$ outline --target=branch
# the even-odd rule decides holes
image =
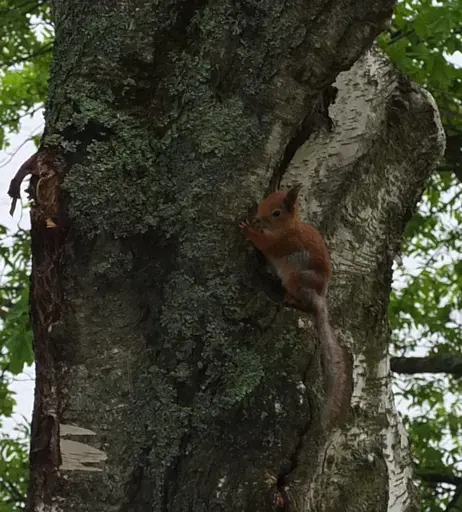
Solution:
[[[419,478],[426,482],[430,484],[441,484],[443,483],[456,486],[462,486],[462,478],[453,474],[453,473],[449,471],[445,472],[445,468],[436,470],[432,469],[417,469],[416,474]]]
[[[42,0],[38,1],[34,0],[27,0],[20,4],[6,7],[0,9],[0,14],[4,17],[8,15],[9,13],[13,12],[17,15],[23,7],[27,8],[19,14],[28,14],[32,13],[40,7],[46,4],[48,0]]]
[[[462,377],[462,356],[453,354],[446,355],[442,355],[422,357],[391,357],[391,368],[393,372],[404,374],[429,373],[445,373],[454,375],[456,377]]]
[[[462,166],[460,162],[460,148],[462,140],[462,133],[458,133],[454,135],[447,136],[446,157],[447,161],[450,163],[451,169],[459,180],[462,182]]]
[[[25,497],[14,483],[9,481],[2,478],[1,480],[0,478],[0,483],[4,489],[6,493],[10,495],[13,502],[25,503]]]
[[[32,174],[37,168],[37,160],[38,152],[33,155],[27,160],[21,166],[10,183],[8,194],[12,199],[10,214],[12,216],[14,212],[17,200],[20,198],[20,187],[24,179],[28,174]]]
[[[53,46],[52,44],[48,44],[43,47],[35,52],[16,58],[8,60],[0,61],[0,65],[3,67],[11,67],[18,64],[34,60],[34,58],[47,53],[51,53]]]
[[[408,36],[412,34],[414,31],[414,29],[409,29],[409,30],[402,32],[401,31],[396,33],[391,36],[391,40],[388,42],[388,46],[389,46],[397,42],[403,38]]]
[[[33,141],[33,138],[37,136],[43,130],[41,126],[39,132],[36,132],[36,130],[33,130],[26,139],[25,139],[11,152],[7,153],[7,156],[0,163],[0,169],[8,165],[20,150],[23,146],[29,142]],[[30,114],[32,117],[36,112],[42,108],[42,104],[40,107],[33,110]],[[18,118],[17,121],[29,114],[30,113],[26,113]]]

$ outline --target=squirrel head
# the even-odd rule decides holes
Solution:
[[[281,192],[274,192],[267,196],[258,206],[257,213],[254,220],[262,227],[270,230],[283,229],[298,218],[298,194],[302,185],[298,184],[290,189],[287,193]]]

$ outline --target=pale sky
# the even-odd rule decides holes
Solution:
[[[9,136],[10,148],[6,151],[0,151],[0,223],[13,230],[17,227],[18,223],[25,228],[29,228],[29,214],[18,206],[13,220],[8,213],[10,206],[10,199],[7,193],[10,181],[22,163],[35,152],[35,145],[31,142],[23,143],[31,135],[40,134],[43,128],[43,121],[42,112],[38,112],[32,118],[28,117],[22,120],[20,133]],[[32,411],[34,387],[33,377],[34,373],[34,368],[26,368],[24,373],[16,377],[11,387],[16,393],[17,405],[12,419],[4,421],[3,431],[12,434],[12,430],[16,422],[22,422],[22,416],[30,422]],[[462,66],[462,54],[458,52],[449,59],[457,66]],[[406,267],[412,262],[405,261]]]

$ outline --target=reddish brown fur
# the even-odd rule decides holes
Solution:
[[[328,427],[338,420],[346,405],[346,370],[345,359],[342,349],[336,340],[329,323],[326,298],[328,284],[332,271],[328,251],[322,235],[313,226],[303,223],[300,217],[297,198],[299,187],[291,189],[287,194],[280,192],[275,192],[266,197],[259,205],[254,221],[257,229],[244,222],[239,225],[246,236],[265,256],[276,269],[286,291],[285,304],[315,315],[318,334],[321,339],[326,366],[327,400],[323,418]]]
[[[293,299],[299,299],[300,272],[311,271],[311,279],[305,279],[304,287],[313,288],[321,295],[325,295],[331,274],[331,265],[327,247],[321,234],[313,226],[303,223],[299,215],[298,201],[296,195],[286,205],[285,201],[289,195],[282,192],[276,192],[269,195],[259,204],[255,220],[260,229],[254,229],[245,223],[241,224],[246,236],[265,256],[276,268],[284,285]],[[308,251],[308,259],[305,265],[299,264],[295,265],[286,257],[300,251]],[[281,215],[276,218],[272,215],[275,210],[281,210]]]

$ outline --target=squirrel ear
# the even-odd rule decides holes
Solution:
[[[288,212],[291,213],[294,211],[295,205],[297,201],[298,195],[302,185],[299,183],[291,188],[287,193],[285,198],[284,199],[284,205]]]

